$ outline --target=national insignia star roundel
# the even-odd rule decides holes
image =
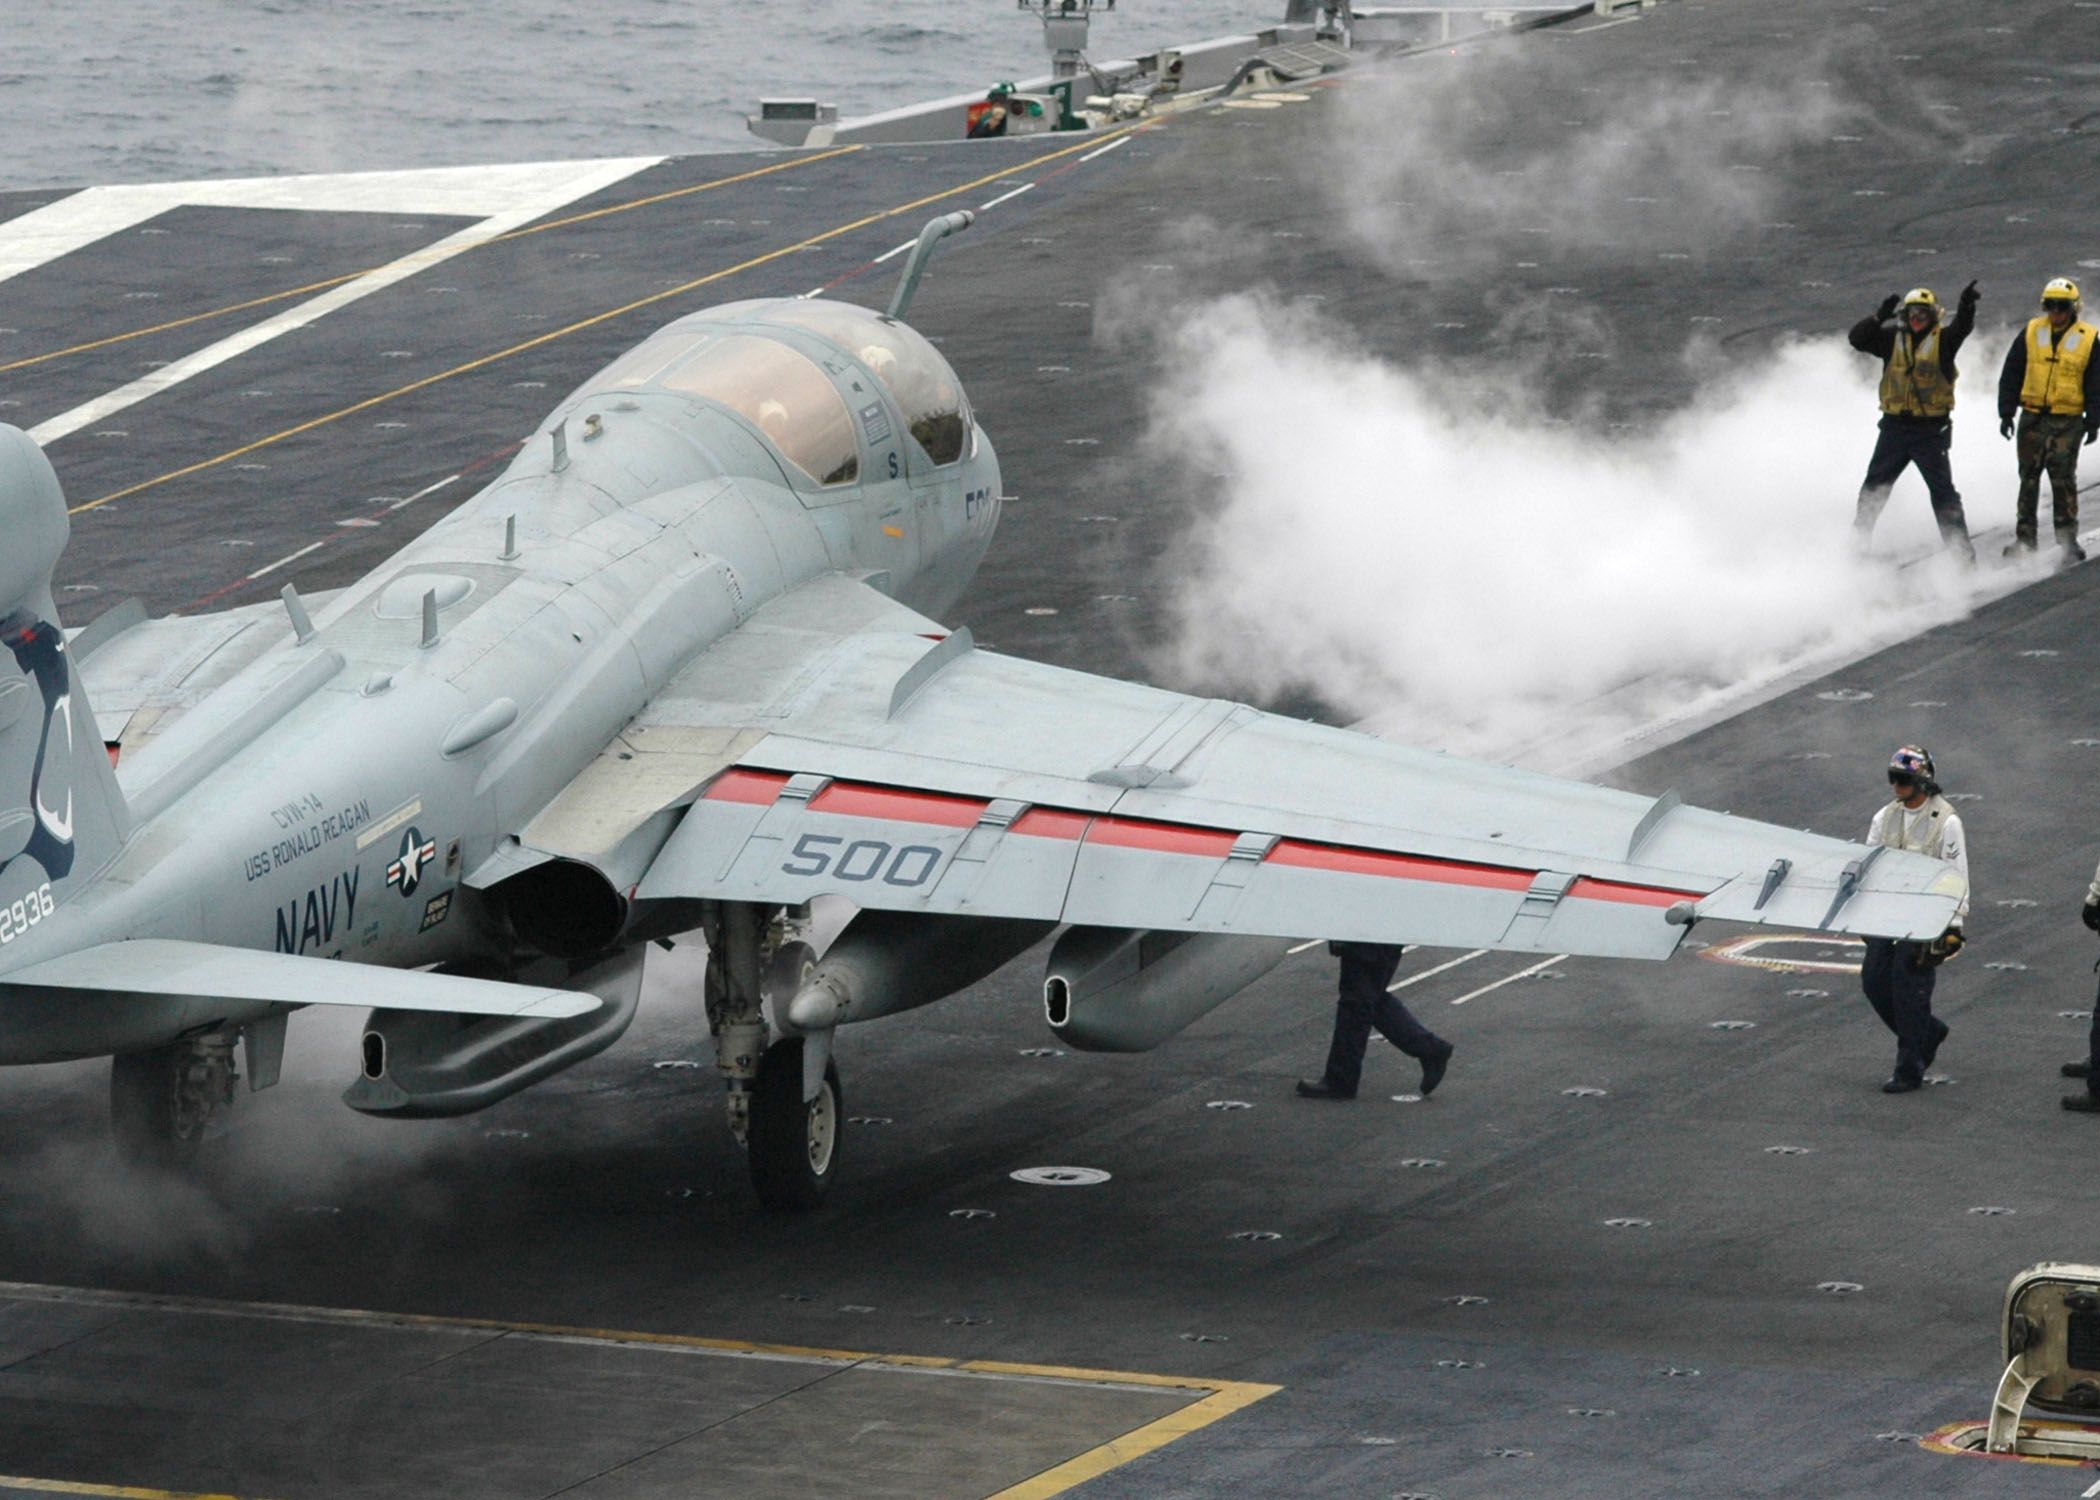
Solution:
[[[422,869],[438,857],[436,840],[426,839],[417,826],[411,825],[403,832],[398,858],[386,868],[386,884],[397,889],[403,897],[411,896],[419,886]]]

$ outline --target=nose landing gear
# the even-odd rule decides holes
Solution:
[[[748,1141],[750,1171],[760,1201],[773,1210],[800,1211],[819,1207],[837,1173],[844,1124],[842,1092],[835,1063],[827,1061],[815,1097],[804,1100],[804,1038],[792,1037],[773,1043],[763,1054],[751,1096]]]

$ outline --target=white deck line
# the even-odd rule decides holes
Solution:
[[[398,511],[454,483],[462,476],[458,473],[454,473],[388,505],[389,512]]]
[[[1476,949],[1457,958],[1452,959],[1390,985],[1387,992],[1393,993],[1485,955],[1492,950]]]
[[[1557,954],[1452,1000],[1449,1004],[1457,1006],[1544,970],[1554,964],[1568,960],[1572,956],[1567,954]]]
[[[45,446],[277,338],[602,189],[662,160],[653,156],[486,170],[489,181],[470,188],[461,168],[432,173],[354,174],[348,178],[272,180],[258,183],[176,184],[153,188],[92,189],[0,226],[0,280],[176,207],[191,204],[401,213],[483,213],[479,222],[173,362],[138,379],[37,425],[29,435]],[[53,214],[53,219],[11,235],[19,224]],[[459,181],[459,197],[447,200],[444,192]],[[248,195],[229,191],[242,186],[258,189]],[[285,190],[273,195],[259,190],[267,186]]]
[[[317,550],[325,544],[325,539],[310,544],[246,575],[248,581],[256,580],[304,556]]]
[[[1033,190],[1037,184],[1030,182],[1020,185],[988,201],[980,206],[980,212],[989,210]]]

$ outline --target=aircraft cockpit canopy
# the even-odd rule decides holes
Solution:
[[[600,390],[659,388],[720,403],[755,425],[786,460],[823,487],[853,483],[859,476],[858,444],[851,413],[831,377],[809,357],[780,342],[757,335],[700,328],[670,333],[649,341],[605,371],[593,385]]]
[[[856,305],[818,298],[772,305],[760,314],[765,320],[805,329],[849,351],[884,384],[902,411],[909,430],[936,465],[947,465],[960,459],[969,445],[969,415],[957,377],[932,345],[908,326]]]

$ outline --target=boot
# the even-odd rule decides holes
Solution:
[[[1354,1089],[1345,1091],[1323,1078],[1317,1081],[1299,1079],[1296,1084],[1296,1095],[1306,1098],[1341,1101],[1352,1100],[1355,1096]]]
[[[2038,549],[2036,539],[2030,536],[2016,536],[2015,540],[2004,547],[2002,554],[2004,558],[2010,559],[2033,553]]]
[[[2075,566],[2087,560],[2087,555],[2079,542],[2075,531],[2061,531],[2056,534],[2061,551],[2060,564],[2065,567]]]
[[[2084,1079],[2090,1077],[2090,1065],[2088,1060],[2081,1059],[2073,1062],[2066,1062],[2060,1066],[2060,1075],[2067,1078]]]
[[[2075,1112],[2100,1114],[2100,1098],[2088,1093],[2062,1096],[2061,1105],[2064,1110]]]
[[[1452,1045],[1447,1043],[1441,1052],[1422,1058],[1420,1092],[1425,1099],[1433,1092],[1445,1075],[1449,1061],[1455,1049]]]

